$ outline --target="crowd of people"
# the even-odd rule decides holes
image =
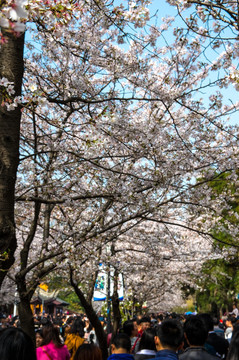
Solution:
[[[147,359],[166,360],[218,360],[218,358],[228,360],[239,360],[239,315],[238,310],[235,305],[233,311],[224,320],[216,321],[208,314],[202,314],[178,315],[174,313],[161,314],[146,316],[139,316],[128,320],[123,323],[117,334],[108,337],[108,360],[143,360]],[[76,316],[60,316],[52,317],[46,314],[42,317],[34,316],[34,321],[36,337],[36,344],[21,328],[19,319],[2,316],[0,324],[0,360],[102,360],[102,355],[95,331],[86,315]],[[105,319],[100,315],[100,320],[105,327]]]

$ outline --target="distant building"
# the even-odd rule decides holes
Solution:
[[[45,290],[41,287],[38,287],[31,301],[31,307],[32,311],[34,314],[47,313],[51,315],[56,315],[63,312],[63,308],[69,305],[70,304],[66,302],[58,297],[57,298],[58,291],[49,292]]]

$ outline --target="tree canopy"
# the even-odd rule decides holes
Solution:
[[[208,37],[191,24],[185,29],[175,26],[172,18],[167,17],[157,27],[150,18],[147,1],[126,2],[121,4],[112,0],[88,1],[28,1],[1,2],[0,25],[2,29],[0,59],[6,60],[0,69],[1,93],[0,124],[0,152],[9,155],[1,165],[4,170],[0,179],[0,233],[3,254],[1,282],[7,273],[18,285],[21,302],[29,301],[40,280],[52,271],[58,269],[65,277],[71,270],[72,284],[93,284],[99,262],[111,262],[116,267],[119,258],[121,270],[129,277],[129,287],[137,289],[143,284],[156,292],[167,282],[161,269],[175,275],[175,257],[182,275],[199,268],[197,261],[191,262],[192,254],[197,253],[200,260],[210,253],[213,240],[218,236],[212,231],[214,223],[222,221],[232,235],[236,228],[222,211],[227,201],[222,197],[213,198],[210,183],[227,172],[237,180],[238,174],[238,127],[230,124],[229,119],[238,109],[239,103],[227,101],[224,90],[235,80],[227,69],[238,55],[236,42],[225,50],[221,41],[215,61],[207,60],[204,49],[208,47]],[[16,71],[9,59],[14,50],[18,52]],[[11,195],[7,213],[6,206],[6,185]],[[113,244],[117,255],[108,254],[107,246]],[[25,39],[19,33],[25,25],[27,30]],[[155,272],[159,279],[156,287],[152,279]],[[150,267],[146,264],[151,264],[153,272],[144,274]],[[17,260],[11,270],[7,271],[14,262],[14,252]],[[140,276],[131,278],[138,271]],[[15,147],[9,146],[15,140]]]

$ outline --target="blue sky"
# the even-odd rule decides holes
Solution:
[[[175,25],[179,27],[183,26],[185,29],[185,25],[181,18],[177,15],[177,11],[176,7],[171,6],[164,0],[151,0],[152,2],[149,7],[151,14],[156,14],[157,18],[157,25],[160,26],[162,18],[168,16],[175,16]],[[222,91],[224,97],[225,103],[230,104],[239,101],[239,94],[237,90],[236,90],[232,84],[226,89],[222,90],[218,88],[219,91]],[[212,60],[216,58],[222,49],[216,51],[208,49],[207,51],[207,55],[210,60]],[[231,114],[230,124],[235,124],[239,125],[239,117],[238,113]],[[185,12],[185,16],[189,14],[192,10],[192,7]],[[171,38],[170,31],[167,34],[167,39],[170,44],[170,36]],[[205,92],[205,102],[207,102],[208,96],[208,92]],[[152,24],[155,24],[155,19],[152,19]],[[238,62],[235,62],[235,65],[238,66]],[[215,72],[215,77],[217,76],[217,72]],[[173,37],[172,40],[173,42]]]

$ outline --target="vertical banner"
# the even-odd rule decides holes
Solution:
[[[107,294],[107,272],[104,270],[103,265],[104,264],[99,264],[99,269],[98,276],[96,280],[94,291],[94,295],[93,300],[96,301],[102,301],[106,300]]]
[[[123,285],[123,278],[122,274],[119,274],[118,279],[118,287],[117,291],[118,291],[119,300],[122,301],[123,299],[123,294],[124,290]]]
[[[107,272],[103,264],[100,264],[99,267],[98,277],[97,277],[94,290],[94,295],[93,300],[96,301],[105,301],[107,297],[107,292],[108,274],[110,277],[110,296],[114,295],[113,294],[113,280],[114,272],[111,268],[110,272]],[[117,289],[119,297],[119,300],[123,300],[123,278],[122,274],[119,274],[118,281],[118,289]]]

